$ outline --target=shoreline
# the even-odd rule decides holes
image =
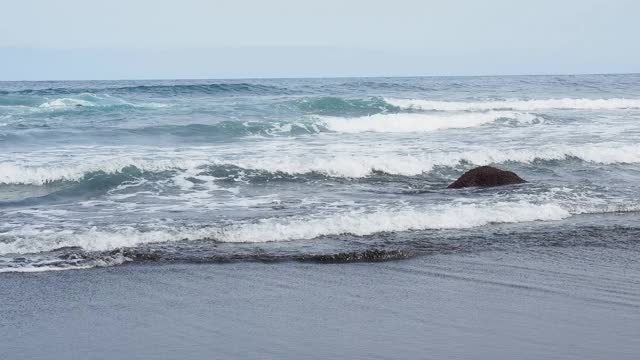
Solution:
[[[9,358],[48,359],[53,353],[58,358],[100,359],[105,357],[125,359],[185,358],[315,358],[319,359],[360,358],[400,359],[439,358],[492,359],[500,358],[546,359],[633,359],[640,350],[637,335],[640,331],[640,284],[640,266],[636,261],[638,250],[579,247],[471,254],[436,255],[391,262],[328,264],[290,262],[278,263],[178,264],[140,264],[83,270],[21,274],[13,273],[0,274],[0,292],[6,294],[0,312],[0,346]]]

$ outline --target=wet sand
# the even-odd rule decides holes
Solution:
[[[632,249],[577,248],[525,249],[521,251],[429,256],[391,262],[339,264],[281,263],[177,264],[137,264],[106,268],[38,273],[0,273],[0,350],[3,359],[636,359],[640,358],[640,251]]]

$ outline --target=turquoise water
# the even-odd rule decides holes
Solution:
[[[634,75],[317,79],[40,82],[0,82],[0,241],[0,271],[37,271],[116,265],[135,261],[172,262],[266,261],[289,260],[331,262],[383,260],[442,253],[513,249],[517,247],[578,246],[637,247],[640,167],[640,75]],[[527,184],[494,189],[446,190],[446,186],[471,167],[488,164],[511,170],[528,180]]]

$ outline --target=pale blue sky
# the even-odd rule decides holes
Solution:
[[[469,0],[434,1],[404,0],[387,1],[341,0],[306,1],[302,0],[213,0],[154,1],[150,0],[22,0],[3,2],[0,14],[0,80],[71,79],[283,77],[318,76],[390,76],[640,72],[640,20],[640,0],[538,0],[534,1],[496,0],[473,1]]]

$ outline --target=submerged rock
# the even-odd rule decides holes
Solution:
[[[501,170],[490,166],[482,166],[473,169],[465,173],[457,180],[448,186],[448,188],[482,187],[491,187],[515,184],[525,183],[527,182],[513,172]]]

